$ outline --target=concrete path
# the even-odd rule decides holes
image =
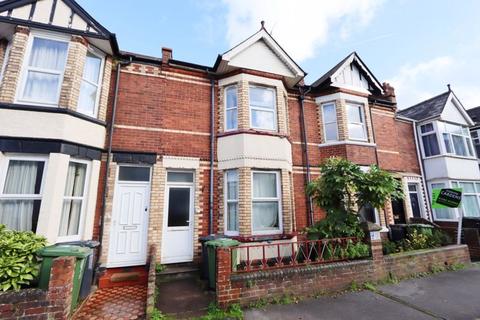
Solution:
[[[395,285],[380,286],[377,293],[366,291],[349,293],[335,297],[323,297],[316,299],[310,299],[302,301],[297,304],[283,305],[271,305],[262,310],[245,310],[245,319],[261,320],[266,319],[299,319],[303,320],[318,319],[338,320],[349,319],[362,320],[373,319],[378,320],[401,319],[405,320],[416,319],[480,320],[480,269],[477,265],[468,269],[454,272],[446,272],[424,278],[407,280]]]

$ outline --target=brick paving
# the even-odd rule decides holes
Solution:
[[[73,316],[73,320],[127,319],[145,319],[145,307],[147,288],[143,285],[135,285],[133,286],[126,286],[100,289],[95,292],[92,297],[89,298]]]

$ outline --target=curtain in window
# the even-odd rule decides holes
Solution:
[[[226,172],[227,182],[227,223],[227,231],[238,231],[238,172],[235,170],[231,170]]]
[[[65,197],[60,225],[59,236],[64,236],[77,235],[79,231],[79,226],[81,213],[86,172],[86,165],[78,163],[70,163],[67,176],[67,180],[65,190]]]
[[[253,198],[273,198],[277,196],[276,191],[276,175],[271,173],[253,173]]]
[[[13,195],[19,195],[23,194],[28,195],[32,195],[36,193],[35,189],[37,178],[37,173],[39,166],[39,162],[33,161],[23,161],[11,160],[9,165],[3,192],[4,195],[12,194]],[[32,220],[34,209],[34,200],[24,199],[5,199],[0,201],[0,224],[5,224],[10,229],[22,231],[28,231],[32,230]]]
[[[35,37],[33,41],[29,62],[29,66],[27,76],[23,97],[27,99],[32,100],[55,103],[57,98],[60,78],[60,74],[64,68],[67,55],[68,44],[65,42]],[[53,73],[48,73],[45,71],[53,71]]]
[[[477,198],[477,195],[464,195],[463,198],[463,202],[464,216],[467,217],[479,217],[480,215],[480,209]]]
[[[255,201],[253,204],[253,229],[256,231],[278,229],[279,225],[278,216],[278,202],[269,202]]]

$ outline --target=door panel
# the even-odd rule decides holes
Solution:
[[[148,215],[149,199],[149,184],[127,184],[119,183],[116,187],[113,206],[109,254],[107,266],[112,267],[140,265],[146,264],[147,248]]]
[[[166,191],[166,197],[163,238],[162,245],[162,263],[175,263],[193,261],[193,205],[194,201],[193,196],[193,186],[176,186],[167,186]]]

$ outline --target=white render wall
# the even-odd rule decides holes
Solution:
[[[480,180],[480,172],[477,160],[475,159],[468,159],[451,156],[438,156],[424,159],[426,180],[429,181],[437,179],[466,180]]]
[[[63,140],[97,148],[104,148],[106,130],[104,126],[66,114],[43,112],[35,112],[20,110],[0,109],[0,136],[15,137],[32,137],[37,138]]]

